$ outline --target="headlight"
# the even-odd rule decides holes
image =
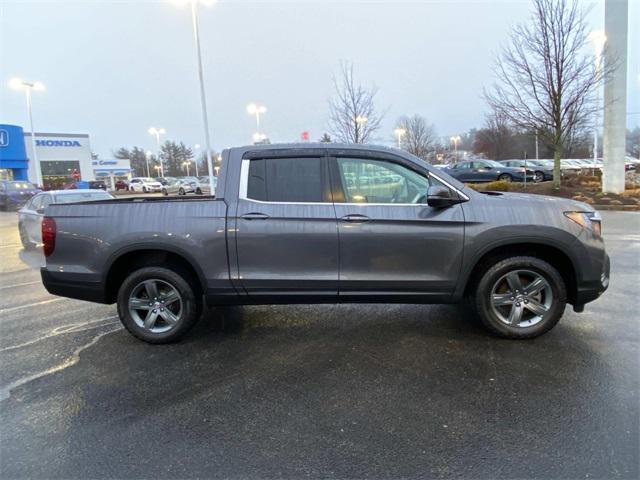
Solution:
[[[592,211],[569,211],[564,213],[564,215],[571,220],[583,227],[592,231],[597,235],[601,235],[601,217],[598,212]]]

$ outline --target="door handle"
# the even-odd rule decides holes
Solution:
[[[269,216],[265,214],[253,212],[254,213],[247,213],[242,215],[241,218],[248,220],[265,220],[269,218]]]
[[[367,222],[371,220],[368,216],[363,215],[359,214],[352,214],[341,217],[341,220],[347,222],[358,223]]]

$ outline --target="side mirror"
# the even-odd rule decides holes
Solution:
[[[438,208],[442,208],[451,206],[460,202],[457,196],[453,194],[449,188],[442,186],[429,186],[427,194],[427,204],[431,207]]]
[[[41,215],[44,214],[44,208],[38,208],[36,211],[36,213],[41,214]]]

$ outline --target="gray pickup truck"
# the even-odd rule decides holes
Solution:
[[[44,285],[51,294],[104,303],[116,303],[123,324],[135,337],[154,344],[177,340],[197,322],[205,303],[210,306],[227,305],[317,303],[456,303],[468,300],[486,327],[494,333],[508,338],[531,338],[549,331],[560,319],[568,302],[578,311],[605,292],[609,281],[609,262],[601,236],[601,218],[590,206],[571,200],[532,195],[491,192],[478,193],[407,152],[381,147],[328,144],[242,146],[224,151],[215,197],[130,198],[48,206],[41,226],[46,263],[41,272]]]

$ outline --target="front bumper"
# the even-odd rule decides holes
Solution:
[[[605,253],[605,259],[603,264],[603,268],[599,280],[579,285],[578,285],[576,293],[576,298],[573,306],[580,308],[585,304],[595,300],[598,298],[608,289],[610,281],[610,260],[608,254]]]

